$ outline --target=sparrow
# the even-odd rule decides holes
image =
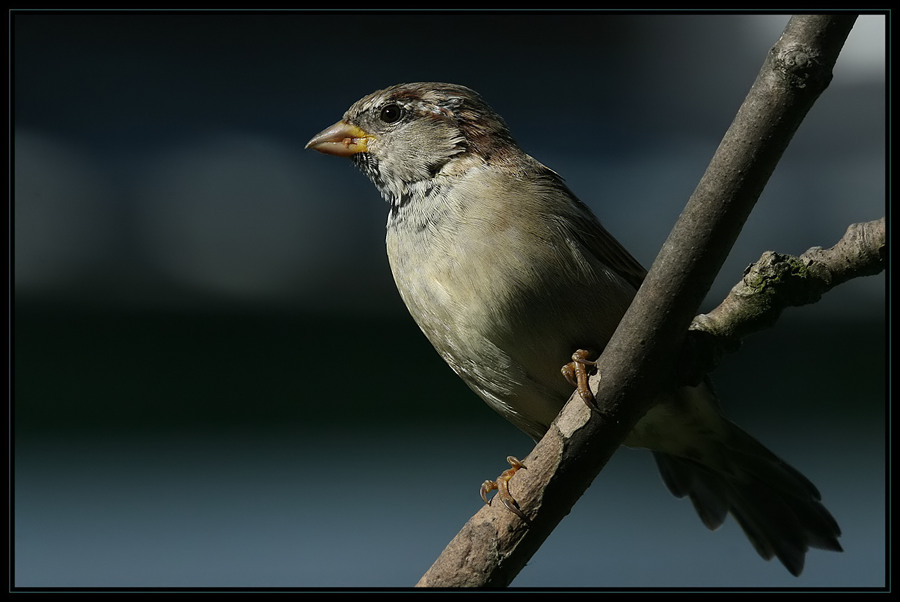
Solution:
[[[590,402],[583,375],[590,362],[584,350],[601,353],[646,275],[642,267],[569,189],[559,175],[520,149],[505,122],[474,90],[461,85],[431,82],[398,84],[370,94],[353,103],[340,120],[313,137],[305,147],[327,154],[349,158],[371,180],[388,205],[386,248],[396,287],[414,320],[442,358],[489,406],[536,441],[540,439],[572,393],[572,381],[560,375],[560,365],[579,374],[579,392]],[[709,382],[695,387],[684,387],[658,400],[636,425],[623,444],[651,450],[665,484],[676,497],[688,496],[705,526],[716,530],[731,513],[763,559],[778,558],[792,575],[800,575],[809,547],[840,551],[838,523],[820,502],[820,493],[809,480],[723,416]],[[498,487],[508,508],[527,519],[509,495],[507,481],[522,464],[510,456],[512,467],[496,484],[488,481],[481,494]]]

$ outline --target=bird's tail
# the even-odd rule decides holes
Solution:
[[[712,468],[690,459],[654,451],[654,456],[665,484],[676,497],[689,496],[703,523],[712,530],[719,527],[729,512],[733,515],[759,554],[767,560],[776,556],[793,575],[798,576],[803,569],[806,551],[811,547],[836,551],[843,550],[837,540],[840,530],[836,521],[820,501],[820,493],[808,479],[738,427],[728,422],[730,433],[724,444],[727,460],[723,466]]]

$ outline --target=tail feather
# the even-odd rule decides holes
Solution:
[[[718,456],[721,461],[710,464],[661,452],[653,453],[665,484],[676,497],[688,496],[704,524],[711,529],[719,527],[730,511],[760,556],[768,560],[776,556],[793,575],[799,575],[803,569],[806,551],[811,547],[836,551],[842,551],[837,539],[841,532],[836,521],[820,501],[820,493],[809,480],[735,425]]]

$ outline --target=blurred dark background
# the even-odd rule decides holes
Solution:
[[[187,13],[15,12],[11,14],[14,229],[14,585],[25,587],[300,587],[413,585],[479,504],[478,486],[505,468],[505,455],[526,456],[531,441],[493,413],[446,368],[408,316],[393,286],[382,245],[386,208],[372,185],[347,162],[302,150],[305,143],[364,94],[401,81],[448,80],[474,87],[505,117],[522,147],[559,173],[638,259],[649,267],[788,16],[463,13]],[[713,534],[704,528],[688,503],[666,492],[646,451],[622,449],[513,585],[525,587],[878,586],[885,583],[885,278],[881,275],[849,282],[811,306],[788,310],[775,329],[754,336],[714,374],[728,415],[815,481],[843,529],[844,554],[811,551],[800,579],[758,557],[732,520]],[[885,17],[860,18],[835,69],[835,78],[802,125],[708,297],[709,310],[765,250],[798,254],[812,246],[832,246],[850,224],[885,215]]]

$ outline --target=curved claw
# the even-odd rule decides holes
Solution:
[[[562,366],[561,372],[566,379],[573,388],[577,387],[578,385],[575,368],[576,363],[573,361]]]
[[[487,497],[487,494],[492,491],[498,489],[498,485],[496,481],[485,480],[482,485],[480,491],[481,497],[486,504],[490,505],[490,502]]]
[[[588,382],[588,373],[587,366],[596,366],[597,361],[588,359],[592,354],[591,352],[583,349],[578,349],[572,356],[572,361],[561,368],[562,373],[567,379],[577,390],[583,401],[590,407],[594,409],[598,409],[594,396],[590,389]]]
[[[485,503],[489,505],[493,498],[489,502],[487,495],[490,491],[497,490],[497,496],[507,509],[515,514],[525,521],[530,522],[529,518],[525,514],[519,507],[509,490],[509,481],[518,470],[528,468],[514,456],[508,456],[507,460],[510,464],[512,468],[506,470],[498,477],[496,481],[487,480],[482,484],[480,492],[481,496]]]

